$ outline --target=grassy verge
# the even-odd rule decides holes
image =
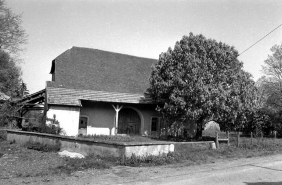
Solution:
[[[81,171],[89,169],[108,169],[112,166],[115,165],[115,160],[117,159],[111,158],[102,158],[98,156],[89,155],[84,158],[78,159],[80,158],[69,158],[65,157],[64,160],[63,164],[60,165],[53,169],[52,169],[55,174],[61,173],[70,174],[73,172],[77,171]]]
[[[132,157],[126,158],[127,157],[118,158],[116,164],[119,165],[136,167],[139,166],[150,166],[163,165],[176,163],[182,160],[180,155],[181,154],[173,152],[175,153],[168,153],[166,156],[165,154],[157,156],[149,155],[144,157],[140,157],[135,155],[130,156]]]
[[[209,163],[213,163],[219,160],[224,160],[262,156],[273,154],[281,153],[282,149],[282,139],[265,139],[258,138],[254,139],[248,138],[241,138],[239,147],[237,146],[236,139],[232,138],[230,146],[220,143],[220,149],[216,150],[211,150],[200,148],[198,149],[186,147],[178,147],[177,151],[166,155],[139,157],[133,155],[129,158],[124,157],[118,158],[90,155],[81,159],[76,159],[61,157],[56,153],[60,147],[44,145],[37,143],[29,143],[22,147],[14,143],[12,144],[6,141],[0,141],[0,150],[2,154],[2,167],[0,164],[0,178],[26,177],[33,176],[43,176],[49,174],[70,174],[76,171],[81,171],[89,169],[107,169],[112,167],[121,165],[124,166],[132,166],[136,167],[141,166],[151,166],[172,164],[195,165]]]
[[[211,150],[199,148],[199,149],[192,148],[188,146],[178,147],[176,152],[165,155],[157,156],[137,157],[133,155],[132,157],[128,158],[120,158],[117,163],[120,165],[131,166],[137,166],[164,165],[169,164],[184,163],[187,165],[195,165],[209,163],[213,163],[219,160],[232,159],[247,158],[270,155],[273,154],[281,153],[282,149],[282,144],[281,139],[275,139],[277,140],[266,138],[263,139],[259,138],[241,138],[240,140],[239,147],[237,144],[236,138],[231,138],[231,142],[229,146],[226,144],[220,144],[220,148],[216,150]]]

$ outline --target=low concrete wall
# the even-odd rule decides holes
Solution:
[[[110,156],[119,157],[123,156],[130,157],[133,153],[137,156],[155,155],[166,154],[172,152],[177,151],[178,148],[182,148],[184,147],[192,149],[210,149],[213,142],[196,142],[192,143],[188,142],[183,142],[179,143],[175,142],[163,142],[159,141],[152,143],[132,142],[128,143],[124,142],[114,142],[94,141],[90,139],[84,138],[78,138],[63,136],[39,133],[19,131],[11,130],[7,130],[7,141],[14,141],[19,144],[22,145],[30,141],[33,142],[39,142],[43,144],[56,145],[60,145],[62,150],[66,150],[72,152],[77,152],[86,155],[91,154],[103,156]]]
[[[168,144],[156,145],[147,145],[130,146],[131,147],[127,146],[125,148],[125,155],[126,157],[130,157],[133,153],[134,154],[137,156],[144,156],[144,154],[154,155],[156,156],[162,154],[166,154],[170,152],[174,152],[174,144],[166,143]]]
[[[216,146],[214,141],[205,141],[201,142],[178,142],[174,143],[174,150],[175,152],[179,152],[184,150],[188,152],[197,151],[205,150],[210,149],[216,149]]]

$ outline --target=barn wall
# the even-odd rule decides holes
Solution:
[[[80,115],[88,118],[87,134],[94,135],[94,134],[98,135],[102,134],[103,135],[114,135],[114,129],[115,117],[116,113],[113,107],[112,106],[113,103],[98,102],[82,101],[82,106],[81,110]],[[160,117],[160,116],[155,110],[155,105],[151,105],[129,104],[120,104],[118,105],[123,105],[123,108],[131,108],[135,110],[139,115],[141,120],[141,135],[150,135],[151,133],[151,117],[156,116]]]
[[[78,127],[79,121],[80,109],[79,107],[67,106],[49,105],[48,108],[49,108],[47,112],[47,118],[53,118],[54,114],[56,116],[56,120],[58,120],[61,128],[63,128],[64,133],[68,136],[76,136],[78,133]],[[48,124],[48,121],[45,122]]]
[[[88,118],[87,130],[87,134],[90,135],[113,135],[114,133],[114,123],[115,111],[110,103],[89,102],[83,101],[80,115]]]

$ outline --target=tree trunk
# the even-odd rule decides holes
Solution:
[[[202,130],[203,132],[202,121],[201,123],[197,123],[197,131],[195,137],[197,140],[203,139],[202,138]]]

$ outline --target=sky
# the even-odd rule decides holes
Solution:
[[[50,69],[52,60],[65,51],[73,46],[92,48],[137,56],[157,59],[162,52],[166,52],[169,47],[173,48],[176,42],[191,32],[195,35],[202,34],[207,38],[214,39],[235,47],[240,53],[260,39],[282,23],[282,0],[276,0],[188,0],[6,0],[6,4],[15,14],[22,14],[22,26],[29,36],[25,51],[20,54],[23,79],[31,93],[44,89],[47,81],[51,81]],[[243,54],[238,57],[244,64],[244,69],[253,75],[253,79],[257,80],[262,74],[261,67],[269,54],[271,47],[282,43],[282,26]]]

